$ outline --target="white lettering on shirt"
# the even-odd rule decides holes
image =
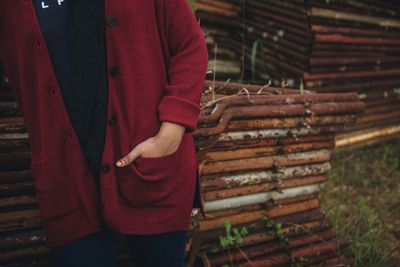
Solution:
[[[42,7],[43,9],[48,8],[49,8],[49,5],[46,5],[44,1],[42,1]]]
[[[46,9],[50,7],[50,5],[51,4],[45,3],[49,1],[42,1],[41,3],[42,9]],[[62,6],[63,5],[65,0],[58,0],[54,1],[57,2],[58,6]],[[53,5],[52,3],[51,5]]]

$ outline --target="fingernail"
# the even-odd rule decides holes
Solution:
[[[118,160],[116,164],[117,164],[118,167],[120,167],[124,165],[124,161],[122,160]]]

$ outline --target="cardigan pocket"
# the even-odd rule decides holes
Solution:
[[[58,175],[57,172],[51,164],[44,168],[42,160],[36,159],[31,162],[31,172],[33,177],[34,175],[35,187],[37,192],[40,216],[45,220],[61,218],[73,212],[78,209],[78,196],[73,182],[57,179]]]
[[[52,187],[45,190],[38,190],[38,197],[41,217],[46,220],[60,218],[74,212],[78,208],[77,201],[76,191],[74,187],[70,185],[57,185],[56,187]]]
[[[139,157],[132,163],[125,167],[117,168],[117,172],[121,172],[118,176],[118,182],[119,198],[122,202],[131,206],[176,206],[178,197],[171,195],[178,184],[178,179],[175,179],[176,173],[177,161],[180,160],[180,152],[186,137],[183,137],[176,151],[168,155],[157,157]]]
[[[132,164],[120,169],[122,175],[119,175],[118,182],[119,197],[121,201],[131,206],[175,206],[175,201],[168,197],[174,188],[175,181],[173,173],[176,159],[176,155],[171,155],[169,156],[153,158],[151,160],[143,159],[140,165]]]
[[[132,167],[138,172],[138,177],[146,181],[159,181],[165,179],[169,177],[172,171],[172,166],[174,165],[178,151],[180,146],[174,152],[164,156],[154,157],[143,157],[139,156],[132,164]]]

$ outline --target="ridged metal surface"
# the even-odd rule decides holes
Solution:
[[[337,239],[324,212],[320,207],[318,194],[329,174],[330,167],[329,163],[335,143],[335,135],[343,130],[344,126],[356,120],[356,115],[363,111],[364,105],[355,93],[329,94],[322,94],[305,91],[302,96],[298,90],[284,89],[208,81],[206,87],[217,93],[213,99],[210,93],[202,98],[203,108],[197,129],[194,133],[197,145],[203,194],[207,216],[205,220],[196,215],[193,220],[193,236],[191,252],[188,257],[190,266],[220,266],[234,262],[234,266],[281,266],[292,263],[293,257],[305,257],[307,266],[328,264],[328,261],[339,260],[338,249],[347,242]],[[224,224],[227,220],[236,228],[247,227],[250,233],[243,238],[241,245],[242,252],[233,248],[230,254],[224,250],[214,253],[213,249],[219,246],[219,237],[225,234]],[[286,234],[290,240],[287,246],[278,241],[275,233],[263,225],[264,215],[282,224],[282,233]]]
[[[380,128],[400,126],[400,99],[398,93],[400,86],[400,2],[349,0],[321,1],[317,0],[307,1],[240,0],[236,1],[216,0],[199,0],[199,16],[206,29],[213,26],[215,31],[208,31],[218,45],[228,47],[236,56],[236,64],[243,66],[244,79],[251,79],[254,75],[258,82],[272,80],[273,85],[280,86],[283,78],[288,85],[298,87],[303,83],[305,89],[321,92],[358,92],[366,107],[365,113],[360,115],[356,123],[348,126],[338,138],[346,145],[352,145],[358,134],[370,133],[369,137],[357,143],[369,142],[374,139],[384,139],[400,135],[399,131],[381,131],[379,135],[373,134]],[[215,57],[214,53],[210,51],[210,58]],[[232,79],[238,79],[236,74]],[[221,30],[226,34],[220,35]]]

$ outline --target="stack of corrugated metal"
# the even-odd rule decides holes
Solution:
[[[285,0],[281,1],[265,0],[247,0],[241,15],[246,17],[243,27],[245,31],[245,48],[231,32],[231,39],[237,43],[232,48],[237,55],[237,62],[244,51],[246,79],[254,78],[261,83],[271,79],[276,86],[280,85],[283,78],[289,85],[297,87],[303,84],[306,89],[321,92],[329,92],[354,91],[360,93],[367,106],[365,114],[361,115],[357,123],[345,130],[346,134],[341,134],[338,146],[371,140],[388,138],[400,134],[400,101],[399,97],[400,79],[400,2],[390,1],[337,0],[323,1]],[[242,21],[239,16],[236,21]],[[241,3],[236,7],[242,7]]]
[[[205,35],[208,47],[209,55],[209,64],[208,69],[215,72],[215,79],[220,80],[232,79],[237,81],[241,76],[241,62],[237,58],[232,47],[233,44],[232,35],[239,35],[241,31],[240,22],[240,13],[241,11],[240,0],[231,1],[219,0],[208,1],[206,0],[197,0],[196,5],[198,18]],[[213,78],[212,72],[208,77]]]
[[[358,120],[355,125],[346,130],[346,134],[342,135],[339,144],[346,145],[346,139],[356,142],[373,139],[377,136],[386,138],[400,133],[400,101],[395,89],[400,87],[400,2],[378,1],[343,1],[335,0],[323,4],[319,1],[308,1],[308,8],[310,27],[313,34],[313,46],[311,52],[309,72],[304,74],[305,86],[310,89],[321,91],[356,91],[361,94],[366,104],[366,111]]]
[[[232,266],[282,266],[295,263],[310,266],[327,265],[330,260],[338,262],[338,250],[344,241],[337,239],[325,214],[321,209],[318,194],[323,183],[327,178],[330,167],[329,162],[334,144],[335,135],[343,130],[345,124],[354,122],[356,114],[362,111],[364,106],[355,93],[329,94],[318,94],[307,91],[302,95],[296,90],[281,89],[247,85],[208,82],[207,85],[217,93],[214,99],[210,96],[203,98],[203,108],[198,127],[194,134],[199,151],[198,156],[205,207],[208,217],[204,220],[199,216],[196,226],[197,234],[193,234],[191,264],[197,257],[198,266],[221,266],[225,264]],[[240,244],[240,250],[233,246],[229,252],[221,247],[221,237],[226,235],[225,221],[238,229],[246,227],[248,231]],[[265,218],[274,221],[282,227],[279,232],[265,226]],[[287,236],[288,243],[282,243],[281,235]]]
[[[218,244],[220,235],[224,233],[224,221],[230,221],[233,227],[248,226],[248,233],[240,244],[243,254],[234,249],[230,250],[236,266],[249,266],[243,255],[258,266],[278,266],[288,262],[307,262],[309,266],[338,261],[338,249],[345,241],[337,239],[327,218],[319,206],[318,192],[330,169],[329,161],[334,143],[335,134],[343,130],[344,125],[355,120],[355,115],[363,109],[363,103],[359,102],[356,94],[318,94],[307,92],[302,96],[295,90],[285,90],[244,85],[208,82],[202,101],[203,110],[199,120],[199,129],[194,132],[201,174],[201,185],[208,217],[204,220],[197,214],[193,216],[190,235],[187,241],[189,266],[195,258],[198,266],[208,266],[206,262],[212,262],[211,267],[231,262],[225,251],[211,252],[212,248]],[[52,266],[41,227],[34,185],[29,171],[30,153],[27,133],[16,102],[9,98],[10,93],[4,93],[0,103],[0,236],[0,265],[5,267],[40,266]],[[129,266],[129,257],[120,243],[119,266]],[[263,219],[268,217],[277,228],[273,231],[265,225]],[[214,87],[215,96],[211,97],[209,86]]]
[[[37,209],[37,202],[36,193],[31,175],[29,170],[30,166],[30,149],[25,126],[19,110],[18,106],[13,97],[11,89],[7,87],[6,79],[1,70],[0,66],[0,157],[0,262],[1,267],[7,262],[17,262],[21,259],[39,259],[40,255],[48,253],[48,249],[44,245],[44,237],[40,225],[39,215]],[[36,266],[36,260],[29,261],[19,266]]]

